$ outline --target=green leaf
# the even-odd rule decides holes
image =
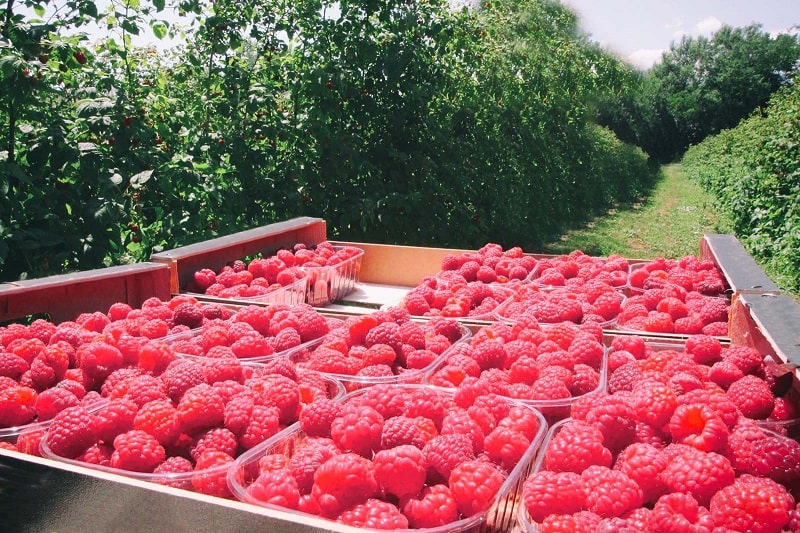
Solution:
[[[153,4],[156,8],[158,12],[160,12],[164,10],[165,6],[165,0],[153,0]]]
[[[39,4],[37,4],[33,6],[34,11],[38,17],[43,17],[45,13],[45,10],[43,6]]]
[[[168,28],[167,24],[162,21],[159,21],[152,24],[152,29],[154,34],[158,39],[162,39],[166,36]]]
[[[146,182],[150,180],[153,172],[152,170],[146,170],[136,174],[130,178],[130,183],[133,188],[141,188]]]

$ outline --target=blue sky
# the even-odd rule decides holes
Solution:
[[[796,0],[560,0],[579,15],[582,28],[590,38],[639,68],[645,69],[660,60],[661,54],[685,35],[696,37],[700,35],[709,36],[723,25],[741,27],[754,23],[760,23],[764,31],[771,33],[788,31],[792,26],[800,25],[800,1]]]

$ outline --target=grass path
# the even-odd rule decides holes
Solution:
[[[679,257],[697,253],[700,239],[705,233],[727,233],[728,222],[715,213],[712,208],[712,198],[698,184],[687,179],[679,163],[663,166],[661,175],[648,196],[633,204],[609,210],[608,214],[592,220],[585,227],[570,231],[557,240],[544,246],[543,253],[558,254],[579,250],[591,255],[604,256],[614,253],[630,258]]]

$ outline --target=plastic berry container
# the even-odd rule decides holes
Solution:
[[[390,529],[398,532],[449,533],[462,532],[511,531],[515,524],[522,482],[529,473],[543,438],[547,431],[547,424],[540,412],[508,399],[508,407],[522,410],[536,421],[536,430],[522,456],[508,472],[487,508],[468,516],[461,514],[453,521],[433,527],[399,528]],[[291,513],[300,517],[340,521],[341,517],[312,513],[300,508],[292,508],[279,504],[262,501],[250,488],[257,483],[263,465],[287,464],[309,444],[313,445],[315,439],[333,439],[306,434],[297,423],[285,433],[268,440],[240,456],[228,472],[229,488],[237,500],[258,506]],[[448,413],[454,404],[452,391],[419,385],[396,384],[385,386],[390,390],[396,390],[399,397],[408,398],[414,395],[425,395],[430,401],[442,401]],[[348,393],[342,400],[342,406],[357,402],[365,394],[377,394],[377,388],[367,388]],[[401,505],[395,496],[382,497],[380,488],[376,487],[376,492],[367,498],[390,503],[398,513]],[[303,490],[309,499],[318,487],[306,485]],[[373,454],[361,455],[362,459],[372,461],[382,450],[375,450]],[[422,490],[413,497],[418,497],[429,489],[429,480],[425,480]],[[346,449],[336,454],[357,455]],[[439,480],[437,484],[449,482]],[[386,420],[393,418],[387,415]]]
[[[613,254],[606,257],[589,256],[578,250],[570,254],[561,256],[541,258],[527,279],[539,287],[553,288],[579,284],[591,280],[601,281],[610,285],[619,290],[623,290],[627,287],[630,268],[631,263],[627,259]]]
[[[50,421],[45,421],[19,426],[0,429],[0,448],[16,451],[30,455],[39,456],[39,443],[45,434]]]
[[[140,472],[99,464],[90,463],[76,458],[65,457],[54,452],[49,445],[45,428],[39,443],[40,456],[69,464],[157,484],[223,498],[232,499],[227,483],[227,473],[242,449],[223,464],[217,464],[208,468],[198,467],[194,460],[191,461],[192,469],[187,471],[175,472]],[[339,402],[345,394],[344,386],[335,380],[322,376],[318,376],[324,383],[326,398]],[[185,459],[186,457],[173,452],[169,447],[165,447],[167,451],[166,460]],[[288,432],[296,421],[296,416],[293,423],[282,426],[273,436],[277,437]],[[302,397],[309,392],[300,391],[300,404],[306,404],[313,400],[309,397]],[[253,364],[244,366],[252,372],[261,369],[264,365]],[[197,440],[206,430],[190,437]],[[91,412],[99,413],[103,407],[99,407]],[[110,453],[114,448],[106,443],[107,448]],[[219,425],[207,429],[213,430],[224,426]],[[101,446],[101,442],[97,441],[92,447]],[[176,448],[182,445],[179,440]]]
[[[298,367],[312,370],[342,383],[347,391],[351,391],[362,388],[380,384],[382,385],[402,383],[407,384],[420,384],[426,375],[450,353],[456,345],[468,340],[471,336],[471,332],[469,328],[455,320],[460,332],[460,337],[450,344],[442,353],[438,355],[428,364],[421,368],[409,368],[395,364],[391,366],[391,373],[377,375],[367,374],[361,374],[356,371],[351,373],[323,370],[315,363],[316,355],[315,350],[326,351],[325,338],[318,340],[311,344],[292,351],[289,357]],[[425,320],[414,319],[412,320],[427,328],[430,324]],[[431,330],[426,330],[429,334]]]
[[[359,278],[364,250],[353,246],[334,245],[333,250],[337,262],[323,266],[315,266],[303,265],[299,267],[307,274],[306,303],[316,306],[324,306],[342,299],[353,291]]]
[[[605,303],[614,307],[603,309],[603,305],[598,302],[599,298],[591,302],[581,287],[547,287],[530,284],[521,288],[499,305],[494,312],[495,319],[514,324],[524,315],[533,315],[543,328],[566,319],[577,324],[590,320],[597,323],[604,329],[614,329],[620,310],[626,299],[624,294],[608,286],[603,298],[610,301]]]

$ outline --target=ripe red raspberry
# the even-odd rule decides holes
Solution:
[[[201,455],[208,450],[214,450],[221,451],[233,457],[238,456],[238,441],[236,436],[229,430],[225,428],[214,428],[205,432],[198,436],[190,450],[190,454],[195,461],[198,460]]]
[[[314,483],[311,493],[318,503],[324,515],[330,517],[335,517],[345,509],[366,501],[377,493],[378,485],[375,479],[373,462],[356,453],[343,453],[330,458],[319,467],[314,475]]]
[[[159,378],[164,382],[166,389],[168,395],[172,401],[177,403],[186,391],[194,386],[205,382],[205,377],[203,372],[201,363],[188,359],[174,360]]]
[[[78,461],[100,466],[111,467],[111,460],[114,448],[111,444],[99,443],[95,443],[84,452],[74,459]]]
[[[690,493],[702,505],[707,506],[711,498],[716,492],[733,483],[735,476],[734,470],[730,462],[725,456],[712,452],[702,452],[691,447],[676,454],[662,472],[661,477],[669,492],[677,492]]]
[[[762,379],[753,375],[745,375],[742,378],[731,384],[727,391],[727,395],[730,399],[739,409],[744,416],[754,419],[767,419],[774,408],[774,398],[768,383]]]
[[[771,480],[747,475],[743,475],[734,482],[720,489],[711,499],[709,509],[715,525],[736,531],[746,531],[762,533],[773,531],[782,531],[789,522],[791,512],[794,506],[792,497],[783,486]]]
[[[633,402],[626,399],[622,393],[611,395],[598,395],[594,405],[586,412],[585,421],[593,425],[601,431],[604,444],[612,453],[616,453],[635,440],[637,416],[636,411],[632,406]],[[664,405],[669,405],[668,400]]]
[[[112,397],[124,397],[133,401],[140,407],[149,402],[155,400],[169,400],[164,383],[160,379],[148,374],[133,376],[118,385]]]
[[[708,377],[710,381],[714,382],[723,389],[727,390],[730,386],[732,384],[742,378],[744,375],[739,367],[732,362],[727,360],[714,362],[710,369]]]
[[[246,382],[246,385],[260,396],[260,401],[266,405],[271,405],[278,408],[281,423],[287,425],[297,421],[298,412],[300,408],[300,395],[297,382],[281,374],[268,374],[256,376]]]
[[[740,417],[740,413],[737,407],[723,390],[715,386],[717,388],[711,388],[707,386],[706,388],[691,390],[678,397],[678,401],[679,405],[696,403],[707,405],[713,408],[729,429],[733,428],[736,424]]]
[[[379,384],[366,389],[349,403],[369,406],[375,409],[386,419],[403,414],[406,408],[407,396],[411,393],[408,390],[398,386],[383,384]]]
[[[10,352],[0,352],[0,376],[8,377],[18,381],[23,374],[30,369],[30,364],[23,358]]]
[[[668,463],[670,459],[653,445],[645,443],[635,442],[620,452],[615,461],[614,468],[623,472],[636,482],[642,490],[644,503],[654,503],[667,489],[659,476]]]
[[[744,470],[748,473],[769,478],[790,487],[794,486],[800,479],[800,444],[796,440],[775,434],[765,434],[763,438],[753,439],[747,455],[749,459]],[[736,464],[737,469],[741,470],[740,464]]]
[[[555,434],[547,445],[544,458],[544,464],[547,469],[556,472],[570,471],[580,473],[591,465],[598,465],[610,467],[612,463],[612,455],[609,449],[603,445],[603,433],[596,427],[585,422],[577,420],[573,420],[564,424]]]
[[[190,460],[180,456],[171,456],[167,458],[153,470],[153,474],[163,474],[164,477],[156,476],[154,480],[157,483],[185,490],[193,490],[190,479],[183,476],[188,474],[194,470],[194,466]]]
[[[300,497],[300,492],[296,480],[288,470],[282,469],[264,472],[261,472],[255,480],[247,487],[246,491],[249,497],[258,502],[265,504],[278,506],[290,509],[297,509]]]
[[[52,419],[57,413],[68,407],[74,406],[79,404],[79,399],[69,390],[58,387],[54,387],[45,390],[37,395],[34,406],[37,416],[37,421],[43,421]]]
[[[191,435],[214,426],[223,422],[224,416],[224,403],[219,393],[210,385],[202,383],[186,390],[177,406],[177,414],[180,427],[182,432]]]
[[[634,386],[632,391],[631,400],[632,405],[635,410],[636,420],[641,421],[656,427],[660,427],[670,422],[678,403],[677,395],[669,385],[654,381],[646,381]]]
[[[402,352],[402,338],[400,334],[400,326],[394,322],[382,322],[371,329],[366,335],[364,339],[364,345],[369,347],[375,344],[385,344],[391,346],[397,354]]]
[[[581,474],[587,490],[587,500],[588,510],[593,512],[602,517],[614,517],[621,516],[630,511],[641,506],[643,502],[642,490],[635,481],[622,471],[598,465],[590,465]]]
[[[218,383],[222,386],[236,386],[232,383],[243,384],[245,380],[244,369],[240,361],[235,359],[223,358],[205,358],[201,364],[201,369],[203,376],[203,381],[216,387]]]
[[[460,434],[468,436],[471,441],[474,453],[479,454],[483,451],[483,447],[485,435],[480,425],[475,420],[470,417],[468,411],[461,409],[451,409],[444,418],[441,425],[440,434],[444,435],[449,434]]]
[[[453,434],[435,436],[427,442],[423,449],[428,466],[428,481],[447,481],[453,469],[459,464],[467,460],[475,459],[475,455],[470,438],[465,435]]]
[[[690,494],[678,492],[664,495],[655,503],[648,522],[648,528],[655,533],[668,533],[676,531],[713,531],[715,525],[710,513],[705,507],[699,505],[696,499]]]
[[[128,431],[134,428],[134,421],[139,409],[135,402],[124,398],[116,398],[109,400],[108,404],[94,414],[97,439],[109,445],[113,442],[117,435]]]
[[[483,448],[488,457],[495,463],[504,468],[506,472],[510,472],[516,466],[526,453],[531,443],[529,439],[521,432],[506,426],[498,426],[488,433],[484,439]]]
[[[140,347],[138,364],[141,369],[154,375],[160,375],[177,357],[170,345],[160,340],[150,340]]]
[[[685,348],[686,353],[690,354],[697,363],[701,364],[710,365],[717,361],[721,358],[722,351],[722,347],[719,339],[706,335],[693,335],[686,339]]]
[[[276,434],[281,428],[279,420],[280,412],[277,407],[264,405],[254,405],[250,413],[250,417],[246,422],[240,433],[238,433],[240,444],[244,449],[249,449],[257,445]]]
[[[123,356],[119,349],[111,345],[100,342],[85,343],[77,348],[76,353],[78,364],[83,371],[91,378],[95,380],[101,381],[107,377],[110,373],[122,367],[123,363]]]
[[[341,402],[326,398],[320,398],[303,406],[299,416],[300,427],[308,436],[323,437],[330,437],[331,422],[340,414],[342,407]]]
[[[136,472],[152,472],[166,457],[166,452],[157,439],[145,431],[137,430],[131,430],[117,436],[114,440],[114,451],[111,457],[111,467]]]
[[[463,516],[473,516],[489,509],[506,477],[502,470],[494,464],[480,460],[469,460],[461,463],[454,468],[450,474],[448,484]]]
[[[231,498],[232,496],[227,483],[227,470],[234,461],[234,458],[224,452],[216,450],[207,450],[198,458],[195,467],[195,473],[191,479],[192,485],[196,492],[222,498]]]
[[[764,362],[763,357],[759,351],[753,348],[741,345],[728,345],[722,352],[722,358],[726,361],[732,362],[745,374],[756,374],[763,369]]]
[[[385,493],[401,498],[405,496],[418,494],[425,484],[427,473],[427,465],[424,454],[420,448],[409,444],[405,444],[377,451],[373,459],[375,476],[379,489]]]
[[[94,417],[85,406],[80,405],[66,408],[56,415],[48,429],[45,439],[46,444],[55,455],[67,458],[74,458],[82,453],[97,440],[97,433]]]
[[[709,324],[718,322],[723,323],[728,323],[729,304],[724,299],[712,297],[703,297],[698,313],[701,319],[705,324]]]
[[[543,470],[531,474],[524,482],[522,491],[523,504],[529,516],[533,521],[541,523],[548,515],[559,514],[573,514],[587,508],[586,493],[586,486],[580,474],[573,472],[555,472]]]
[[[176,325],[184,325],[191,329],[198,328],[202,326],[204,319],[203,311],[199,305],[190,303],[182,303],[175,308],[173,314],[173,323]]]
[[[146,432],[155,437],[163,446],[168,447],[174,445],[182,434],[177,411],[172,402],[167,399],[157,399],[146,403],[140,407],[133,420],[133,429],[141,430]]]
[[[308,342],[315,339],[319,339],[329,332],[330,328],[326,318],[315,310],[311,308],[297,314],[297,330],[300,335],[302,342]]]
[[[444,484],[437,484],[424,487],[419,495],[410,495],[400,500],[400,506],[409,521],[409,526],[415,528],[437,528],[455,522],[459,517],[458,505],[449,487]]]
[[[344,511],[337,517],[337,521],[352,526],[360,528],[401,530],[407,529],[409,525],[407,517],[401,513],[399,509],[393,504],[380,499],[370,498],[363,503],[354,505],[354,506]]]
[[[0,427],[7,427],[20,426],[33,421],[36,416],[36,400],[37,396],[36,391],[29,387],[21,386],[14,383],[7,388],[0,390]]]
[[[342,450],[359,454],[365,457],[371,457],[373,453],[381,448],[381,439],[384,422],[384,416],[374,408],[367,405],[349,404],[344,406],[338,416],[332,421],[330,431],[332,439]]]
[[[382,431],[381,440],[381,448],[388,449],[403,445],[412,445],[418,448],[422,449],[427,441],[426,436],[418,425],[416,418],[412,418],[404,416],[393,416],[385,420]]]
[[[677,407],[669,422],[669,432],[672,437],[673,442],[687,444],[702,451],[711,452],[722,452],[726,449],[729,433],[728,428],[722,419],[710,406],[702,404],[682,404]]]

